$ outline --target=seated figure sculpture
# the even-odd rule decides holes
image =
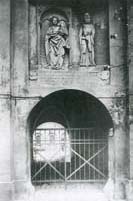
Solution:
[[[94,40],[95,30],[94,26],[91,22],[91,19],[89,13],[85,13],[84,16],[84,22],[80,29],[79,35],[80,41],[80,55],[81,53],[80,60],[80,66],[85,66],[85,67],[89,66],[93,66],[96,65],[94,59]]]
[[[51,26],[49,26],[48,31],[47,29],[45,40],[45,48],[46,58],[49,68],[56,69],[61,69],[63,64],[64,58],[66,53],[66,49],[67,49],[71,48],[69,47],[68,36],[68,32],[67,27],[65,21],[61,20],[59,21],[58,17],[54,16],[51,19]]]

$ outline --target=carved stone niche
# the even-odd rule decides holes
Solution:
[[[30,79],[33,80],[37,79],[38,71],[38,70],[43,69],[54,69],[59,70],[59,69],[63,70],[68,69],[68,68],[70,64],[70,40],[71,14],[71,9],[67,8],[58,8],[46,6],[34,6],[30,5],[29,29],[29,40],[30,44],[29,53],[30,76]]]

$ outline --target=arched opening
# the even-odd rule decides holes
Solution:
[[[113,123],[110,114],[104,105],[97,99],[91,95],[85,92],[77,90],[61,90],[50,94],[44,98],[34,107],[29,116],[29,122],[31,145],[31,180],[34,185],[41,185],[45,183],[59,182],[63,182],[67,183],[72,182],[89,182],[106,181],[108,177],[108,130],[113,127]]]

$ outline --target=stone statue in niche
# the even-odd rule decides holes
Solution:
[[[95,57],[94,52],[94,43],[95,29],[94,25],[91,22],[91,18],[89,13],[85,13],[84,16],[84,22],[80,29],[79,35],[80,41],[80,55],[81,53],[80,60],[80,66],[93,66],[97,64],[95,64],[94,55]]]
[[[69,50],[70,46],[69,47],[68,32],[67,26],[65,21],[61,20],[59,21],[58,17],[54,16],[50,19],[51,24],[48,29],[46,33],[45,40],[45,50],[46,58],[49,68],[56,69],[62,69],[62,67],[64,59],[66,52],[66,50]]]

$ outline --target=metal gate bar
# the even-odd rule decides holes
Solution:
[[[32,182],[37,185],[40,185],[44,183],[59,182],[87,182],[102,181],[106,179],[108,174],[108,147],[107,134],[98,128],[82,128],[62,129],[36,129],[33,134],[32,145],[32,167],[31,165]]]
[[[103,148],[96,153],[90,158],[87,160],[86,160],[79,154],[72,149],[71,149],[73,153],[75,153],[78,157],[79,155],[79,159],[80,158],[85,162],[80,166],[73,172],[67,177],[67,180],[74,174],[84,166],[85,166],[86,163],[94,169],[101,175],[106,178],[104,174],[100,171],[93,165],[89,162],[91,160],[97,155],[101,152],[107,147],[105,145]]]

